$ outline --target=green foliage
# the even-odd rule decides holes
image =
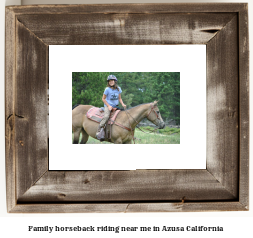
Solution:
[[[108,73],[104,73],[98,72],[93,73],[87,72],[83,73],[73,72],[72,75],[72,106],[78,104],[91,105],[99,107],[103,106],[102,97],[104,91],[106,86],[105,81],[108,75]]]
[[[128,95],[126,91],[122,91],[121,95],[124,103],[125,103],[126,106],[127,104],[127,108],[132,107],[133,97],[134,99],[134,94],[131,93],[129,94]]]
[[[171,128],[166,126],[164,129],[158,129],[157,132],[163,135],[167,135],[178,134],[180,135],[180,128]],[[145,127],[140,127],[143,131],[148,133],[149,131],[153,131],[154,129],[153,127],[147,126]]]
[[[114,74],[118,80],[118,84],[122,89],[122,98],[124,103],[126,104],[128,108],[134,106],[144,103],[152,102],[159,99],[158,107],[164,120],[169,119],[174,119],[179,126],[180,122],[180,72],[72,72],[72,106],[79,104],[91,105],[99,107],[103,106],[102,97],[105,88],[107,84],[107,78],[109,74]]]

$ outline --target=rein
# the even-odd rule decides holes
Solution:
[[[145,129],[151,132],[146,132],[142,130],[139,126],[136,126],[138,129],[144,133],[148,134],[153,133],[153,132],[158,130],[160,128],[156,128],[153,130]]]

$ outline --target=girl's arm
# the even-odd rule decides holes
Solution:
[[[107,104],[108,109],[111,111],[112,110],[112,106],[110,106],[106,100],[106,96],[107,95],[103,94],[102,101],[103,101],[106,106]]]
[[[125,110],[126,108],[126,106],[123,102],[121,96],[121,94],[119,94],[119,101],[124,108]]]

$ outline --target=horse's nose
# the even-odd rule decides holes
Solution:
[[[165,124],[166,123],[162,122],[159,129],[164,129],[165,128]]]

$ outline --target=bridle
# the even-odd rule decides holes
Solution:
[[[159,119],[159,117],[157,113],[154,109],[155,108],[153,104],[151,104],[151,109],[147,116],[145,117],[148,118],[148,117],[152,111],[155,113],[156,117],[156,119]],[[153,123],[154,119],[153,121],[151,120],[149,120],[152,121]]]
[[[132,129],[128,115],[133,118],[136,123],[137,123],[136,127],[143,132],[147,134],[151,133],[157,130],[159,128],[156,128],[148,133],[144,131],[137,126],[137,125],[140,123],[136,121],[135,118],[132,117],[130,113],[126,110],[125,111],[127,115],[128,119],[132,134],[134,143],[135,145],[134,136],[134,129]],[[157,113],[154,109],[155,108],[153,104],[151,103],[150,102],[151,106],[151,109],[147,116],[145,118],[149,119],[148,118],[148,117],[151,113],[153,111],[155,113],[156,117],[156,119],[159,119],[159,117]],[[149,120],[152,122],[154,122],[154,120]]]

